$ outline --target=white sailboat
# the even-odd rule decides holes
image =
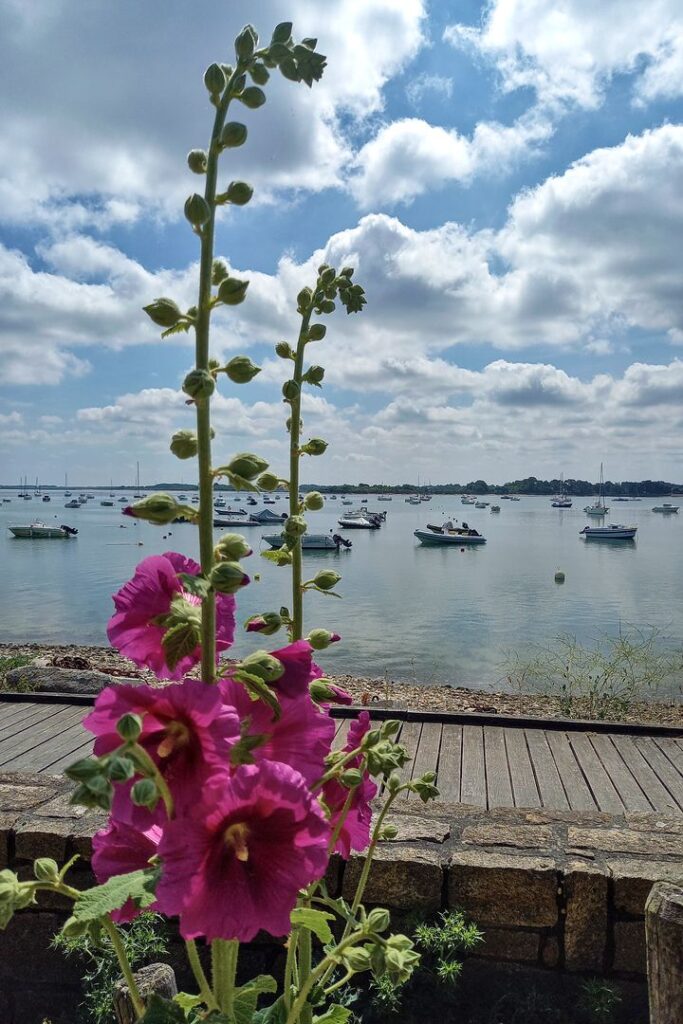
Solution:
[[[602,517],[609,512],[609,508],[605,505],[604,496],[604,488],[603,465],[601,462],[600,469],[600,479],[598,499],[596,503],[585,507],[584,510],[587,515],[597,517]]]
[[[554,508],[559,508],[563,509],[572,507],[572,499],[565,494],[564,487],[564,478],[562,473],[561,475],[559,492],[551,499],[551,506]]]

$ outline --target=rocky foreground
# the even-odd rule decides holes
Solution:
[[[448,685],[418,685],[377,678],[356,677],[338,674],[333,681],[348,691],[360,705],[439,712],[474,712],[515,716],[535,716],[549,718],[567,717],[558,698],[541,694],[492,692]],[[30,658],[33,664],[69,669],[101,671],[110,675],[154,683],[156,679],[149,671],[137,669],[130,661],[111,648],[77,645],[0,644],[0,689],[5,688],[1,672],[3,659]],[[683,703],[633,702],[619,717],[623,722],[654,723],[683,727]],[[573,701],[572,718],[589,717],[587,702]]]

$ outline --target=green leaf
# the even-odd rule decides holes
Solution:
[[[177,1002],[173,1002],[163,999],[158,994],[153,993],[150,998],[148,1004],[147,1009],[140,1021],[140,1024],[186,1024],[186,1016],[184,1011]]]
[[[199,575],[195,575],[183,573],[179,573],[178,578],[182,584],[183,590],[197,597],[204,598],[208,596],[210,589],[210,584],[206,577]]]
[[[192,325],[190,321],[186,320],[187,321],[180,321],[176,324],[163,331],[160,338],[164,339],[172,335],[183,333],[187,333]]]
[[[273,711],[275,720],[279,719],[281,715],[281,708],[274,692],[262,678],[252,673],[240,669],[233,673],[233,678],[244,686],[252,700],[261,700],[269,706]]]
[[[173,1002],[177,1003],[187,1015],[187,1012],[202,1004],[202,1000],[200,996],[182,992],[173,997]]]
[[[287,1017],[287,1011],[285,1006],[283,997],[281,996],[270,1006],[254,1013],[252,1020],[254,1024],[285,1024]]]
[[[162,645],[168,666],[172,671],[181,659],[191,654],[197,648],[200,639],[198,631],[194,624],[186,622],[180,622],[170,627],[164,634],[162,640]]]
[[[351,1011],[347,1008],[336,1004],[331,1006],[321,1015],[314,1015],[313,1020],[314,1024],[346,1024],[351,1016]]]
[[[292,911],[290,916],[291,922],[294,927],[302,927],[314,933],[323,944],[331,943],[333,936],[328,921],[334,920],[334,916],[329,913],[305,907],[297,907]]]
[[[73,916],[77,921],[95,921],[109,913],[123,907],[127,900],[132,899],[141,910],[148,907],[155,901],[154,887],[158,878],[158,870],[149,868],[122,875],[114,876],[102,885],[83,891],[74,905]]]
[[[277,990],[276,979],[269,975],[259,975],[250,982],[236,990],[234,998],[234,1008],[235,1024],[251,1024],[256,1010],[259,996],[263,994],[274,994]]]

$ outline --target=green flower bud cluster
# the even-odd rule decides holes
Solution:
[[[234,533],[222,534],[214,549],[214,556],[217,561],[237,562],[241,557],[247,557],[252,554],[252,550],[245,538],[241,535]]]
[[[313,456],[320,456],[324,454],[329,444],[321,438],[311,438],[308,442],[301,446],[300,451],[303,454],[307,454]]]
[[[435,784],[436,778],[436,773],[432,772],[428,772],[417,779],[411,779],[407,788],[412,792],[418,795],[424,804],[438,797],[439,791]]]
[[[382,944],[377,943],[374,947],[371,958],[373,975],[377,978],[382,977],[387,978],[395,986],[403,985],[408,981],[420,962],[420,955],[414,948],[412,941],[406,935],[392,935]]]
[[[198,447],[198,441],[196,433],[190,430],[178,430],[172,436],[170,446],[170,450],[178,459],[185,460],[191,458],[197,455]]]
[[[261,372],[261,368],[255,365],[248,356],[235,356],[222,369],[233,383],[240,384],[245,384],[250,382],[257,374]]]
[[[20,882],[16,874],[8,869],[0,870],[0,930],[5,930],[16,910],[21,910],[35,902],[34,886],[29,883]]]
[[[192,400],[199,400],[209,398],[213,393],[215,389],[215,381],[213,376],[208,370],[200,369],[194,369],[188,373],[183,382],[182,389]]]
[[[304,518],[299,515],[289,516],[284,525],[284,529],[285,537],[292,539],[297,539],[304,535],[307,531],[307,524]]]
[[[312,511],[321,511],[324,507],[325,503],[322,493],[315,491],[306,493],[304,500],[304,509]]]
[[[262,62],[254,63],[253,70],[259,68],[255,76],[252,72],[252,79],[263,85],[263,72],[270,68],[279,67],[281,74],[289,80],[297,82],[304,81],[309,87],[321,78],[326,64],[326,57],[316,52],[317,39],[305,38],[299,43],[294,43],[291,35],[292,29],[292,22],[284,22],[276,26],[269,46],[260,51]],[[249,40],[243,40],[245,28],[236,41],[236,53],[238,48],[245,53],[249,46]],[[246,26],[252,33],[251,41],[255,48],[258,42],[258,38],[251,26]],[[252,49],[249,58],[254,54]]]
[[[154,781],[148,778],[144,778],[139,780],[131,787],[130,797],[131,801],[134,805],[154,810],[160,798],[160,793]]]
[[[283,664],[271,654],[262,650],[260,650],[248,655],[238,664],[238,671],[242,671],[259,678],[266,683],[273,683],[283,676],[285,670]]]

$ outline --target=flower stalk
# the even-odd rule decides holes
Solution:
[[[290,468],[289,491],[289,517],[300,515],[301,510],[299,496],[300,474],[301,394],[303,383],[303,363],[308,330],[313,306],[309,305],[302,317],[295,357],[293,379],[297,386],[295,395],[290,401]],[[295,642],[303,637],[303,598],[302,541],[301,536],[296,536],[291,547],[292,563],[292,606],[291,639]]]

